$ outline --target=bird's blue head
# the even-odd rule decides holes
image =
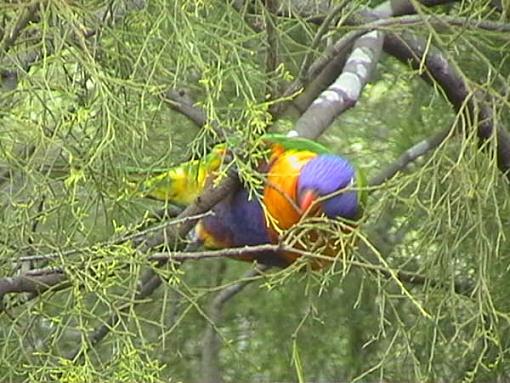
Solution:
[[[298,204],[303,211],[307,211],[318,198],[326,197],[327,199],[318,202],[318,206],[324,214],[330,218],[339,217],[349,219],[355,219],[358,214],[358,200],[357,191],[349,189],[344,192],[338,192],[347,188],[354,184],[355,180],[355,170],[351,164],[345,159],[336,155],[324,154],[315,157],[305,164],[301,170],[297,186],[297,192]],[[327,196],[335,193],[336,194],[328,199]]]

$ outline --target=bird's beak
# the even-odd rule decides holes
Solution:
[[[306,212],[310,209],[311,209],[315,202],[317,198],[317,196],[314,191],[310,190],[306,190],[302,196],[301,197],[299,202],[300,202],[299,206],[302,212]]]

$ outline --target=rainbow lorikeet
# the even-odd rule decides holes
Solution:
[[[318,216],[323,214],[330,218],[343,218],[354,222],[361,216],[366,197],[362,189],[364,181],[361,173],[357,172],[349,161],[332,153],[325,147],[313,141],[302,138],[292,138],[278,134],[267,134],[263,136],[264,144],[268,146],[271,152],[268,160],[264,160],[259,163],[259,171],[265,176],[261,199],[250,199],[248,191],[242,188],[226,198],[213,208],[213,215],[202,218],[195,228],[196,238],[207,248],[219,249],[223,248],[249,246],[272,243],[278,243],[280,234],[295,225],[305,216]],[[286,266],[295,261],[299,255],[294,253],[274,252],[265,252],[237,257],[243,260],[256,260],[260,263],[277,266]],[[203,190],[204,183],[188,183],[196,188],[192,191],[188,190],[187,194],[197,195]],[[220,157],[226,155],[225,146],[222,151],[212,151],[217,158],[214,163],[221,163]],[[177,196],[179,200],[183,200],[176,191],[167,192],[166,196]],[[306,237],[312,241],[317,241],[317,236],[313,234]],[[333,255],[334,246],[329,246],[328,254]],[[315,262],[315,266],[322,266],[323,262]]]

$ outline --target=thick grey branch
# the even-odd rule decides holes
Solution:
[[[456,17],[444,15],[406,15],[408,16],[390,17],[369,22],[365,24],[360,24],[359,16],[351,18],[347,22],[354,27],[358,28],[362,31],[375,30],[388,30],[392,31],[398,27],[416,26],[426,24],[438,29],[442,29],[453,26],[471,29],[476,29],[499,32],[506,32],[510,31],[510,24],[493,21],[481,20],[474,20],[463,17]],[[370,15],[365,20],[370,20],[374,18],[370,12],[362,12],[362,14]]]
[[[59,284],[66,280],[66,277],[63,271],[58,269],[43,269],[39,270],[30,271],[18,276],[2,278],[0,280],[0,302],[6,294],[11,293],[38,292],[44,291],[51,287]]]
[[[380,54],[384,37],[382,33],[374,31],[366,34],[359,38],[355,44],[353,50],[346,63],[342,73],[334,83],[318,97],[296,123],[294,130],[298,136],[307,137],[317,137],[321,135],[326,128],[328,128],[335,118],[348,109],[355,105],[360,95],[363,88],[367,83],[371,75],[377,64]]]

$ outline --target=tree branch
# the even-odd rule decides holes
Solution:
[[[459,0],[390,0],[383,3],[372,9],[368,9],[365,11],[375,18],[385,18],[394,16],[403,15],[413,14],[418,12],[416,5],[426,7],[434,7],[434,6],[450,4],[459,2]]]
[[[161,99],[172,109],[184,115],[198,126],[200,127],[204,126],[207,122],[207,118],[205,112],[199,108],[193,106],[193,101],[186,90],[182,89],[168,89],[165,93],[161,95]]]
[[[8,293],[41,293],[52,287],[58,290],[69,285],[58,286],[68,278],[62,268],[43,268],[28,271],[14,277],[10,277],[0,278],[0,302]],[[217,250],[195,251],[191,251],[192,247],[188,246],[184,251],[164,252],[159,252],[147,257],[147,260],[161,265],[171,262],[180,263],[186,261],[194,261],[213,258],[237,258],[243,255],[250,254],[255,254],[272,251],[276,252],[284,249],[291,250],[291,248],[283,247],[279,245],[265,244],[266,245],[250,246]],[[19,260],[24,262],[36,260],[42,260],[38,258],[27,256]],[[151,275],[149,279],[147,275],[141,282],[142,287],[155,275]],[[50,259],[47,256],[42,259]]]
[[[302,70],[295,81],[287,87],[282,97],[284,101],[275,105],[270,109],[273,116],[281,116],[290,106],[294,106],[300,114],[304,113],[321,92],[339,76],[353,43],[365,33],[396,23],[393,17],[411,14],[417,12],[413,3],[418,3],[428,7],[456,2],[457,0],[389,0],[372,9],[367,9],[354,15],[348,19],[347,23],[354,25],[360,25],[360,17],[367,22],[358,30],[352,31],[344,35],[330,47],[326,48],[325,52],[312,63],[305,74]],[[324,17],[314,17],[306,20],[320,25],[329,17],[329,14]],[[286,100],[306,86],[303,93],[293,100]]]
[[[265,0],[265,23],[267,47],[266,52],[266,74],[268,79],[266,86],[266,93],[271,98],[275,98],[279,93],[277,81],[273,77],[278,66],[279,60],[278,37],[277,32],[275,15],[278,7],[277,0]]]
[[[357,40],[341,74],[335,82],[317,98],[302,116],[297,120],[293,134],[304,137],[318,137],[330,126],[334,119],[346,110],[354,106],[377,64],[380,54],[384,37],[382,33],[374,31],[364,35]]]
[[[437,133],[431,137],[425,139],[414,145],[408,149],[396,160],[369,180],[369,187],[375,187],[382,184],[394,176],[400,171],[404,170],[407,166],[418,158],[424,155],[430,151],[437,148],[451,134],[451,128],[447,128]]]
[[[53,287],[63,288],[59,285],[66,280],[65,273],[60,269],[53,269],[39,269],[28,271],[16,277],[8,277],[0,279],[0,301],[3,301],[4,296],[9,293],[25,293],[23,292],[39,293],[47,290]]]
[[[420,75],[428,82],[436,82],[444,91],[446,96],[456,111],[465,114],[468,121],[477,122],[477,132],[481,143],[485,142],[496,134],[497,138],[495,141],[498,167],[503,174],[510,180],[510,135],[503,127],[495,128],[492,113],[489,106],[479,100],[480,96],[472,93],[462,76],[454,66],[450,64],[445,56],[434,47],[429,47],[425,40],[418,37],[407,34],[400,36],[393,34],[387,34],[384,44],[384,50],[405,63],[410,63],[413,68],[418,69],[423,66],[428,70]]]
[[[380,27],[403,26],[407,26],[427,24],[437,28],[444,27],[453,26],[465,28],[499,32],[510,32],[510,24],[500,22],[484,20],[472,20],[466,17],[457,17],[445,15],[414,15],[410,16],[401,16],[403,17],[385,19],[380,21]]]
[[[162,229],[167,226],[178,224],[188,220],[199,220],[212,214],[212,212],[207,212],[192,216],[181,218],[176,217],[183,212],[183,209],[175,207],[171,207],[168,209],[164,209],[166,213],[160,212],[162,211],[156,213],[166,214],[173,219],[166,222],[162,225],[141,230],[137,232],[122,236],[108,241],[97,243],[86,248],[75,249],[62,252],[58,252],[43,254],[23,256],[17,258],[17,262],[32,262],[53,260],[62,257],[66,258],[83,252],[105,247],[112,246],[132,241],[137,244],[140,244],[154,232]]]

